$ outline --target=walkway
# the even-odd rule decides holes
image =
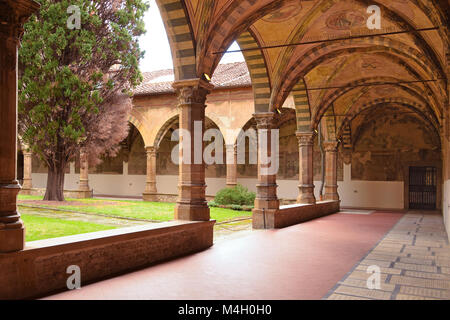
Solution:
[[[431,297],[441,294],[444,298],[449,291],[448,282],[450,249],[444,236],[441,216],[414,214],[404,215],[400,213],[354,211],[347,213],[340,213],[280,230],[254,231],[248,235],[227,241],[220,242],[203,252],[90,285],[85,286],[81,289],[53,296],[48,299],[318,299],[329,298],[333,299],[369,297],[379,299],[402,298],[421,295]],[[366,272],[367,266],[376,264],[382,267],[382,290],[368,290],[364,285],[369,276]],[[437,279],[427,281],[423,273]]]

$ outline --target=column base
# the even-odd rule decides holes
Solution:
[[[333,193],[329,194],[325,194],[324,199],[326,201],[332,200],[335,201],[339,201],[340,199],[339,195],[336,193]]]
[[[302,204],[314,204],[316,203],[316,199],[314,195],[312,194],[301,194],[297,199],[297,203]]]
[[[81,190],[65,190],[64,192],[64,196],[69,198],[80,199],[86,199],[93,198],[93,190],[87,190],[89,191]]]
[[[237,183],[227,183],[226,186],[228,188],[233,188],[237,186]]]
[[[148,193],[144,192],[143,195],[143,201],[148,202],[159,202],[158,195],[157,193]]]
[[[25,241],[25,228],[23,227],[16,229],[0,229],[0,253],[7,253],[21,251],[24,249]]]
[[[175,220],[196,221],[210,221],[210,211],[209,207],[205,204],[206,205],[183,204],[177,204],[175,208]]]
[[[278,211],[278,209],[253,209],[252,212],[253,213],[252,218],[252,225],[253,229],[274,229],[275,227],[275,216]]]

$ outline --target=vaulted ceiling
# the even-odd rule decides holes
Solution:
[[[416,113],[428,125],[440,132],[443,119],[448,108],[448,63],[449,59],[448,22],[448,1],[415,0],[157,0],[168,34],[174,60],[175,76],[177,80],[195,78],[213,74],[224,53],[233,41],[237,40],[243,52],[251,75],[255,98],[255,112],[273,111],[281,107],[288,96],[292,94],[296,103],[298,131],[315,130],[323,116],[333,117],[332,122],[327,128],[336,128],[330,134],[341,136],[350,122],[360,113],[372,107],[383,105],[405,108]],[[372,14],[367,12],[370,5],[377,5],[381,10],[381,29],[369,30],[366,22]]]

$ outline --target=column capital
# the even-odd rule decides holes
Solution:
[[[257,124],[257,129],[271,129],[276,127],[277,120],[277,116],[276,113],[272,112],[264,112],[262,113],[257,113],[253,114],[253,118],[254,118]]]
[[[172,86],[176,91],[178,98],[178,106],[183,107],[181,106],[196,104],[205,104],[207,95],[214,89],[214,85],[202,79],[198,78],[196,79],[191,79],[175,81]]]
[[[323,144],[325,152],[337,152],[337,150],[339,143],[338,141],[324,141]]]
[[[33,13],[37,11],[41,7],[37,2],[30,0],[7,0],[0,2],[0,37],[4,37],[12,39],[18,42],[20,41],[23,35],[24,31],[23,26]]]
[[[314,140],[316,135],[316,133],[312,131],[308,132],[303,132],[297,131],[296,134],[299,144],[299,146],[311,146],[314,144]]]
[[[157,151],[157,147],[153,146],[146,146],[145,149],[146,149],[146,153],[149,154],[156,153]]]

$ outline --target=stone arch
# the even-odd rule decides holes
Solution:
[[[311,127],[313,128],[317,127],[318,124],[323,115],[334,102],[340,97],[344,94],[358,88],[356,86],[367,84],[367,86],[362,86],[364,94],[365,93],[375,86],[368,85],[374,80],[379,81],[398,81],[398,79],[390,77],[377,77],[375,78],[364,78],[348,84],[348,85],[338,89],[333,92],[327,98],[321,105],[321,106],[314,114],[312,118]],[[421,96],[422,95],[409,87],[405,85],[397,84],[392,85],[397,87],[407,92],[423,103],[423,105],[417,104],[422,108],[422,112],[428,116],[438,127],[439,124],[439,117],[435,114],[434,110],[427,100]]]
[[[271,85],[265,58],[262,50],[252,50],[248,51],[242,51],[249,70],[253,89],[255,109],[255,112],[266,112],[269,110],[271,89]],[[253,34],[249,31],[245,31],[236,39],[239,45],[242,50],[253,48],[260,47]]]
[[[272,89],[271,108],[281,104],[286,98],[288,94],[299,80],[315,67],[326,61],[328,61],[343,53],[365,53],[384,52],[390,55],[397,55],[403,57],[408,61],[412,61],[422,68],[425,74],[435,74],[436,68],[432,68],[427,64],[423,55],[419,53],[414,49],[401,43],[382,37],[375,37],[368,41],[357,39],[353,39],[337,43],[324,43],[311,49],[301,57],[287,69],[279,72],[287,75],[282,85],[278,85]]]
[[[192,79],[197,77],[196,56],[196,45],[190,20],[183,0],[156,0],[159,9],[164,22],[171,49],[174,67],[175,80]]]
[[[128,121],[135,126],[143,138],[144,142],[146,146],[150,146],[152,141],[150,137],[149,127],[150,128],[152,127],[151,126],[142,114],[134,108],[133,108],[130,113]]]
[[[297,118],[297,127],[298,131],[303,132],[308,131],[310,126],[311,120],[311,109],[309,104],[309,100],[307,88],[306,83],[302,77],[294,87],[293,86],[292,92],[294,100],[296,110]]]
[[[408,99],[402,98],[384,98],[382,99],[375,99],[370,103],[361,105],[353,112],[348,113],[342,123],[342,124],[338,130],[337,137],[343,137],[346,126],[354,119],[360,114],[365,111],[379,106],[388,105],[393,105],[397,104],[402,106],[412,111],[417,114],[420,118],[432,128],[439,137],[440,133],[439,127],[436,127],[436,124],[431,121],[426,115],[423,111],[423,106],[414,101]]]

